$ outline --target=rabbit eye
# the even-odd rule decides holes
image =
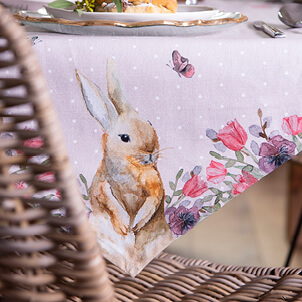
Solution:
[[[130,136],[127,134],[120,134],[119,137],[120,137],[122,141],[128,143],[126,142],[130,142]]]

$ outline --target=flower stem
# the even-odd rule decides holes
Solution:
[[[174,185],[174,189],[170,188],[172,189],[172,195],[171,195],[169,203],[166,202],[165,204],[165,208],[169,207],[170,203],[171,204],[174,197],[174,196],[178,196],[178,194],[175,194],[177,190],[177,186],[178,184],[179,178],[176,177],[176,179]],[[178,201],[174,204],[176,204],[180,201]],[[182,193],[179,198],[183,195]]]
[[[251,156],[251,157],[256,164],[258,165],[259,161],[258,160],[252,152],[246,147],[243,148],[246,153],[250,156]]]
[[[229,176],[234,180],[237,182],[236,177],[238,175],[233,174],[228,172],[227,175],[228,176]]]
[[[231,160],[241,164],[250,165],[249,163],[243,161],[239,161],[236,159],[230,158],[223,156],[222,155],[221,159],[227,161]]]
[[[12,174],[17,174],[26,170],[26,167],[22,167],[18,170],[13,172]]]
[[[300,139],[299,141],[299,136],[297,136],[293,135],[293,141],[296,145],[296,148],[299,153],[302,149],[302,145]]]
[[[174,207],[180,203],[185,197],[184,193],[183,195],[182,193],[177,200],[172,206],[173,207]],[[174,197],[173,195],[172,198]]]
[[[261,136],[267,140],[267,141],[269,140],[265,130],[266,130],[266,126],[263,124],[262,115],[262,110],[260,115],[259,116],[259,111],[258,109],[258,113],[260,120],[260,122],[263,133],[262,132],[263,136]]]

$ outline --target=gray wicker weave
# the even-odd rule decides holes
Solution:
[[[201,260],[194,260],[163,253],[151,262],[136,278],[132,278],[110,263],[106,263],[101,256],[96,240],[89,226],[73,172],[69,164],[63,140],[45,83],[29,41],[23,30],[0,5],[0,7],[0,168],[0,301],[30,301],[34,302],[89,301],[174,301],[302,301],[302,269],[225,266]],[[38,195],[50,190],[59,190],[62,199],[53,201]],[[54,182],[43,181],[38,176],[44,173],[54,173]],[[33,146],[27,143],[34,138],[40,138],[41,146]],[[35,125],[34,129],[24,129],[21,124],[30,121]],[[35,161],[36,156],[48,158],[41,163]],[[27,183],[23,188],[15,186],[21,183]],[[16,166],[21,167],[17,174],[15,170]],[[3,73],[4,68],[10,73]]]

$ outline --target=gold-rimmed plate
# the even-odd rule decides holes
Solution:
[[[223,29],[232,25],[239,24],[246,21],[247,17],[238,12],[225,12],[219,11],[208,20],[198,19],[193,19],[189,21],[169,20],[156,20],[136,22],[127,22],[112,20],[101,20],[79,21],[70,20],[59,18],[54,18],[46,14],[33,13],[24,11],[22,11],[18,14],[14,15],[16,19],[24,25],[28,25],[51,32],[76,35],[105,35],[109,36],[116,35],[125,36],[129,35],[136,36],[176,36],[201,35]]]

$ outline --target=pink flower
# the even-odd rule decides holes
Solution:
[[[62,199],[61,192],[58,190],[56,190],[55,194],[55,198],[56,197],[61,200]]]
[[[236,181],[237,179],[238,183],[233,184],[233,188],[234,188],[232,192],[234,195],[238,195],[240,194],[249,187],[253,184],[257,182],[257,180],[254,176],[249,173],[245,171],[242,171],[242,175],[237,175],[236,177]]]
[[[239,151],[245,146],[247,139],[247,134],[243,128],[238,122],[236,119],[233,121],[228,122],[226,126],[222,129],[218,131],[220,132],[217,134],[217,138],[221,140],[226,147],[234,151]]]
[[[24,141],[24,146],[26,147],[35,148],[39,148],[43,146],[44,143],[42,139],[43,138],[37,137],[36,138],[32,138]]]
[[[297,115],[294,115],[289,117],[283,118],[282,128],[284,132],[290,135],[297,135],[302,132],[302,117],[298,117]]]
[[[213,161],[211,161],[210,165],[206,170],[207,176],[207,180],[213,183],[217,184],[221,182],[225,179],[225,177],[227,174],[227,169],[225,169],[223,164]]]
[[[194,176],[186,182],[182,190],[183,194],[192,198],[197,197],[201,195],[205,192],[206,192],[208,188],[207,183],[206,183],[202,180],[200,176],[196,175],[192,175]]]
[[[36,138],[32,138],[24,141],[23,144],[26,147],[33,148],[37,149],[43,146],[44,145],[44,141],[40,138],[38,137]],[[19,155],[23,154],[23,151],[19,150],[17,150],[17,154]]]
[[[19,181],[21,182],[15,184],[17,189],[24,189],[28,188],[28,184],[23,181]]]
[[[55,182],[55,176],[53,172],[44,172],[46,173],[39,174],[37,177],[38,180],[47,182],[51,183]]]

